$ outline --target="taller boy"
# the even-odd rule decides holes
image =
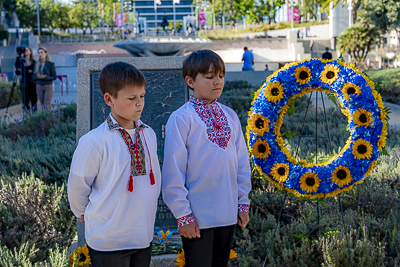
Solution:
[[[106,65],[101,72],[99,79],[99,84],[107,105],[111,107],[111,112],[106,120],[100,126],[81,137],[72,160],[68,184],[68,196],[73,213],[85,223],[85,234],[93,267],[107,267],[111,266],[126,267],[149,267],[151,258],[151,242],[153,238],[154,225],[158,198],[161,185],[161,176],[157,153],[157,145],[155,132],[148,126],[141,122],[140,118],[144,107],[144,101],[146,80],[142,73],[132,65],[121,62],[117,62]]]
[[[225,65],[221,58],[211,50],[202,50],[190,55],[183,63],[183,76],[187,84],[193,91],[193,95],[187,103],[171,114],[167,124],[162,179],[162,191],[164,200],[177,219],[179,230],[182,237],[186,266],[190,267],[227,266],[235,225],[245,227],[249,221],[249,203],[248,194],[251,188],[250,173],[248,154],[239,119],[234,111],[216,101],[221,95],[224,85]]]

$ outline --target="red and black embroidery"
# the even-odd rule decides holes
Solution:
[[[140,133],[144,134],[143,129],[147,127],[143,124],[138,125],[136,132],[135,143],[134,143],[130,134],[124,129],[117,124],[119,123],[113,123],[110,114],[107,119],[107,122],[109,130],[118,130],[126,145],[128,149],[131,156],[131,172],[129,181],[128,186],[128,191],[133,192],[133,176],[146,175],[146,169],[145,152],[143,144],[140,137]],[[150,179],[152,185],[155,183],[154,176],[151,171]]]
[[[206,101],[197,99],[191,96],[189,101],[190,101],[196,112],[204,123],[206,124],[207,130],[208,139],[212,142],[216,144],[220,147],[224,149],[226,148],[231,137],[231,129],[229,125],[228,121],[225,115],[220,107],[216,101],[208,106]]]

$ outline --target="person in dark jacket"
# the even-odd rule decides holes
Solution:
[[[23,107],[25,111],[36,111],[37,107],[37,100],[36,85],[33,80],[33,74],[35,63],[33,56],[32,51],[29,47],[25,47],[24,55],[25,55],[24,59],[21,63],[21,73],[20,84],[22,95]]]
[[[33,79],[36,84],[36,90],[38,98],[44,109],[46,109],[50,107],[51,102],[54,92],[52,83],[57,77],[55,66],[54,62],[51,62],[49,57],[48,52],[45,48],[41,47],[38,50],[39,60],[36,62],[34,70]]]
[[[332,59],[332,55],[329,51],[329,48],[327,47],[325,48],[326,52],[322,54],[322,59]]]

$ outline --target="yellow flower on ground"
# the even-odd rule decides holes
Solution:
[[[336,167],[335,171],[332,173],[332,177],[331,178],[333,182],[338,184],[340,187],[343,186],[348,185],[352,180],[352,176],[349,169],[348,168],[341,165],[337,167]]]
[[[268,118],[265,117],[260,114],[251,114],[250,118],[248,120],[248,126],[251,131],[255,133],[259,136],[263,136],[264,133],[269,131],[269,122]]]
[[[176,265],[180,267],[184,267],[185,265],[185,256],[183,248],[181,252],[178,252],[178,255],[176,261]],[[230,253],[229,260],[231,260],[237,258],[237,253],[232,249],[231,248]]]
[[[306,173],[299,179],[300,187],[303,191],[309,192],[307,193],[317,192],[321,181],[317,174],[308,172],[309,173]]]
[[[361,108],[360,108],[353,113],[353,118],[355,123],[359,126],[363,126],[368,127],[372,120],[372,114],[366,110]]]
[[[296,68],[294,75],[295,75],[296,79],[297,82],[302,85],[308,83],[311,79],[311,70],[303,65],[300,67]]]
[[[237,258],[238,254],[237,256],[237,253],[232,249],[231,248],[230,255],[229,259],[231,260]]]
[[[178,255],[176,261],[176,265],[181,267],[185,266],[185,260],[184,251],[183,248],[181,252],[178,252]]]
[[[273,167],[271,169],[270,175],[277,181],[281,183],[285,182],[287,180],[289,173],[289,167],[287,164],[281,163],[275,163]]]
[[[348,100],[350,100],[350,98],[352,95],[356,95],[358,96],[361,92],[361,91],[360,87],[349,82],[347,82],[343,87],[342,89],[343,97]]]
[[[283,91],[284,88],[280,82],[269,82],[265,89],[265,93],[264,93],[266,97],[269,102],[274,102],[274,103],[281,100],[283,97],[284,92]]]
[[[324,69],[321,73],[321,81],[325,83],[332,84],[339,76],[339,68],[336,66],[331,64],[327,64]]]
[[[76,251],[76,249],[72,251],[71,255],[69,257],[69,266],[90,266],[91,264],[91,260],[89,254],[89,250],[87,246],[87,244],[86,243],[83,247],[79,247]]]
[[[268,144],[265,140],[258,139],[253,145],[252,149],[252,153],[256,158],[260,158],[264,159],[268,157],[270,154],[270,148]]]
[[[372,155],[373,146],[369,142],[361,138],[353,142],[353,155],[358,159],[369,159]]]

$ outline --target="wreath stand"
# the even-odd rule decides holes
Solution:
[[[281,207],[276,225],[274,230],[267,250],[267,254],[264,261],[263,266],[269,266],[275,262],[280,256],[274,259],[271,259],[270,264],[266,265],[268,258],[268,253],[270,249],[276,234],[277,229],[280,223],[280,219],[282,214],[287,196],[287,191],[285,191],[284,198],[283,196]],[[304,117],[302,124],[302,128],[300,133],[295,155],[294,156],[295,158],[298,154],[301,140],[304,130],[305,123],[310,105],[312,96],[315,91],[311,91]],[[316,144],[315,159],[318,164],[318,127],[318,92],[316,92],[315,101],[316,118],[315,123],[315,127],[316,133],[315,135]],[[320,92],[323,106],[323,111],[326,125],[327,129],[328,137],[330,148],[331,153],[333,154],[333,151],[331,139],[329,127],[324,100],[322,92]],[[314,232],[317,231],[317,236],[319,236],[320,217],[319,204],[319,198],[317,198],[317,226],[306,235],[307,237]],[[344,214],[342,206],[340,193],[339,192],[338,197],[339,210],[340,210],[343,227],[345,230]],[[344,231],[347,243],[348,251],[351,267],[353,266],[349,242],[349,236],[347,235],[347,231]],[[298,240],[290,249],[297,245],[301,240]]]

